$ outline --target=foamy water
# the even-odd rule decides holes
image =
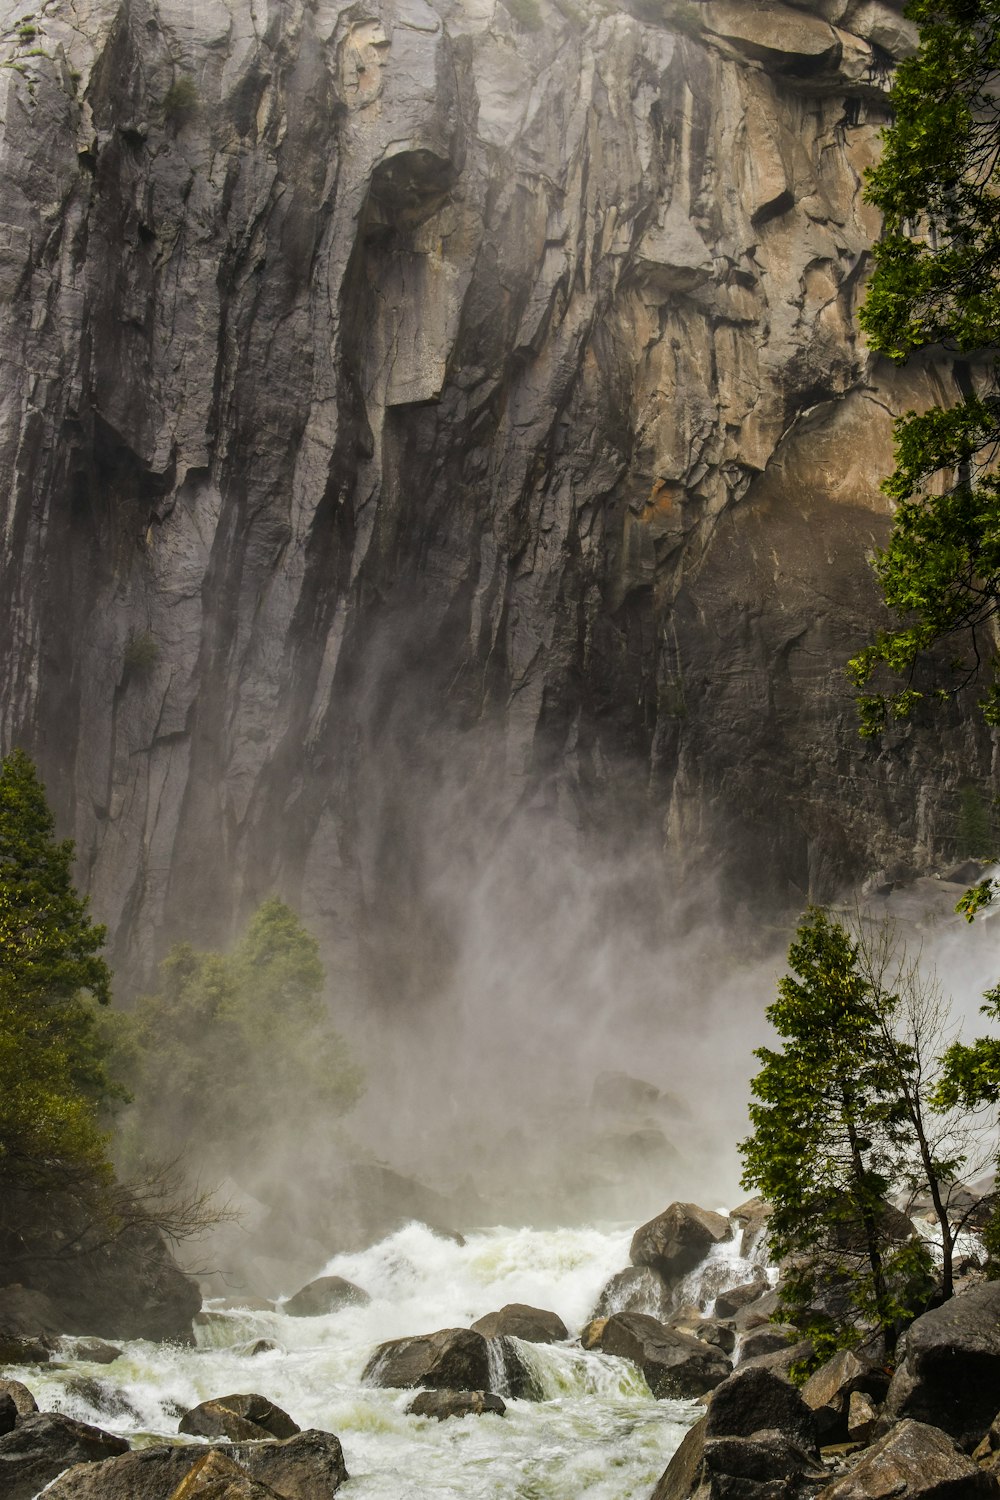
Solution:
[[[140,1443],[176,1439],[179,1414],[203,1400],[234,1392],[260,1392],[286,1410],[300,1426],[330,1430],[340,1437],[351,1477],[340,1493],[353,1500],[647,1500],[680,1439],[703,1409],[693,1402],[655,1401],[635,1365],[572,1344],[519,1346],[545,1398],[538,1402],[507,1400],[507,1414],[444,1421],[408,1416],[404,1410],[415,1393],[365,1387],[360,1376],[375,1346],[387,1339],[461,1326],[514,1301],[554,1310],[577,1336],[610,1276],[627,1265],[631,1228],[493,1229],[469,1235],[463,1247],[413,1223],[362,1253],[335,1256],[320,1273],[344,1276],[369,1292],[372,1302],[315,1318],[292,1318],[281,1312],[216,1311],[207,1326],[198,1327],[196,1349],[131,1341],[110,1367],[81,1363],[11,1371],[28,1385],[42,1408],[62,1410]],[[747,1277],[748,1268],[731,1241],[712,1254],[700,1282],[697,1272],[684,1292],[703,1300]],[[281,1347],[253,1357],[242,1347],[263,1336]]]

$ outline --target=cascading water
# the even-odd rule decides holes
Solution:
[[[286,1410],[302,1426],[326,1429],[340,1436],[351,1478],[341,1492],[350,1500],[582,1500],[646,1500],[686,1430],[703,1411],[697,1403],[654,1399],[635,1365],[570,1344],[517,1344],[542,1400],[508,1400],[507,1415],[439,1421],[405,1414],[414,1393],[362,1385],[360,1375],[375,1346],[387,1339],[465,1325],[511,1301],[557,1311],[574,1337],[588,1318],[607,1279],[627,1264],[631,1228],[496,1229],[470,1234],[464,1246],[413,1223],[363,1252],[335,1256],[323,1270],[363,1286],[372,1300],[321,1317],[299,1318],[274,1312],[207,1310],[195,1349],[135,1342],[110,1366],[78,1364],[13,1372],[33,1390],[40,1406],[63,1411],[142,1443],[176,1438],[178,1417],[198,1402],[232,1392],[259,1391]],[[736,1237],[704,1264],[725,1263],[710,1279],[716,1291],[747,1277]],[[261,1338],[279,1347],[254,1356],[248,1349]]]

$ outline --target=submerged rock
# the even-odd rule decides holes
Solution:
[[[491,1392],[470,1391],[432,1390],[422,1392],[405,1408],[408,1414],[435,1418],[440,1421],[455,1417],[462,1418],[472,1415],[493,1414],[503,1416],[507,1409],[501,1397]]]
[[[601,1333],[600,1347],[603,1352],[626,1358],[639,1366],[654,1396],[683,1398],[701,1395],[719,1385],[731,1372],[731,1364],[720,1351],[701,1340],[688,1336],[642,1314],[626,1313],[610,1317]]]
[[[371,1301],[369,1293],[340,1276],[326,1276],[315,1279],[302,1288],[284,1303],[281,1310],[288,1315],[299,1317],[320,1316],[331,1313],[346,1305],[364,1305]]]
[[[461,1390],[491,1389],[487,1343],[482,1335],[469,1329],[450,1328],[429,1335],[390,1340],[377,1347],[363,1371],[362,1380],[373,1385],[404,1388],[421,1386]]]
[[[941,1429],[969,1450],[983,1438],[1000,1407],[1000,1282],[989,1282],[969,1289],[915,1320],[905,1334],[905,1350],[888,1391],[882,1422],[889,1423],[908,1417]]]
[[[226,1437],[233,1441],[272,1437],[282,1439],[290,1438],[299,1433],[300,1429],[287,1413],[259,1394],[252,1393],[223,1396],[201,1403],[183,1416],[177,1430],[184,1435],[207,1437]]]
[[[870,1500],[874,1497],[898,1497],[902,1500],[975,1500],[979,1497],[997,1499],[1000,1489],[992,1476],[984,1472],[940,1429],[908,1418],[896,1426],[869,1449],[863,1452],[851,1471],[821,1490],[817,1500]]]
[[[548,1344],[568,1339],[569,1333],[561,1318],[553,1312],[535,1308],[522,1304],[507,1304],[497,1312],[488,1314],[471,1324],[472,1330],[481,1334],[486,1338],[513,1337],[529,1342]]]
[[[637,1229],[631,1244],[629,1256],[634,1266],[650,1266],[670,1285],[674,1285],[704,1260],[710,1249],[730,1236],[731,1227],[727,1218],[689,1203],[673,1203],[664,1213]]]
[[[0,1438],[0,1492],[5,1500],[32,1500],[43,1487],[72,1465],[79,1463],[92,1464],[127,1451],[129,1446],[124,1439],[58,1413],[46,1412],[23,1417],[12,1430]]]

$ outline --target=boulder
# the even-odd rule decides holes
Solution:
[[[454,1417],[462,1418],[472,1415],[495,1414],[503,1417],[507,1408],[500,1397],[490,1392],[472,1391],[429,1390],[421,1392],[406,1409],[408,1414],[443,1420]]]
[[[732,1210],[730,1216],[740,1228],[741,1234],[740,1254],[744,1258],[748,1258],[757,1245],[758,1241],[771,1213],[771,1207],[764,1199],[757,1197],[745,1202]]]
[[[688,1307],[680,1310],[671,1316],[661,1320],[669,1327],[694,1338],[698,1338],[718,1348],[727,1356],[731,1356],[736,1344],[736,1333],[732,1324],[708,1317],[703,1317],[697,1307]]]
[[[123,1439],[58,1413],[46,1412],[26,1416],[10,1431],[0,1438],[0,1493],[4,1500],[31,1500],[46,1485],[71,1465],[95,1463],[128,1451],[128,1443]]]
[[[820,19],[804,15],[778,2],[764,6],[735,3],[731,0],[716,0],[705,8],[706,25],[740,56],[763,65],[769,74],[809,77],[821,72],[835,70],[840,62],[842,47],[834,30]]]
[[[750,1437],[764,1431],[781,1432],[805,1451],[815,1455],[817,1444],[817,1430],[813,1412],[790,1382],[770,1370],[751,1367],[737,1370],[714,1390],[709,1403],[705,1432],[707,1438]]]
[[[728,1238],[731,1226],[727,1218],[689,1203],[674,1203],[663,1213],[637,1230],[631,1243],[630,1260],[634,1266],[649,1266],[659,1273],[669,1285],[673,1286],[704,1260],[712,1246]]]
[[[15,1283],[0,1288],[0,1348],[9,1340],[40,1340],[48,1350],[50,1340],[57,1339],[65,1330],[62,1316],[54,1301],[42,1291]]]
[[[204,1450],[200,1447],[162,1444],[133,1451],[95,1463],[78,1464],[65,1473],[46,1491],[45,1500],[169,1500]]]
[[[669,1318],[672,1308],[672,1293],[657,1272],[648,1266],[632,1266],[615,1274],[602,1290],[593,1314],[593,1318],[605,1318],[619,1312],[639,1312],[665,1321]]]
[[[9,1396],[13,1401],[19,1418],[30,1416],[37,1412],[38,1408],[35,1399],[28,1388],[22,1382],[12,1379],[0,1379],[0,1394]]]
[[[757,1356],[750,1360],[740,1359],[739,1368],[765,1368],[785,1378],[790,1378],[793,1367],[803,1365],[812,1358],[814,1351],[811,1341],[807,1339],[797,1341],[771,1353]]]
[[[100,1419],[124,1417],[142,1426],[141,1414],[128,1399],[125,1389],[116,1382],[81,1376],[73,1376],[66,1381],[64,1389],[90,1406]]]
[[[252,1393],[223,1396],[201,1403],[182,1417],[177,1430],[184,1435],[212,1438],[227,1438],[234,1442],[265,1439],[269,1437],[284,1439],[295,1436],[301,1430],[288,1414],[261,1395]]]
[[[265,1484],[254,1479],[230,1457],[217,1450],[197,1458],[168,1500],[276,1500],[276,1492]]]
[[[818,1500],[869,1500],[873,1497],[898,1497],[902,1500],[975,1500],[978,1496],[996,1498],[1000,1493],[995,1478],[983,1472],[942,1430],[907,1418],[864,1452],[849,1473],[835,1480],[820,1491]]]
[[[256,1480],[267,1485],[284,1500],[330,1500],[341,1484],[349,1478],[340,1441],[334,1434],[316,1429],[307,1429],[282,1440],[233,1445],[232,1455]]]
[[[328,1314],[348,1305],[364,1305],[371,1301],[369,1294],[349,1281],[339,1276],[323,1276],[312,1281],[302,1288],[284,1303],[281,1310],[288,1315],[298,1317],[320,1316]]]
[[[70,1342],[68,1351],[71,1358],[83,1362],[109,1364],[118,1359],[122,1355],[122,1350],[116,1346],[99,1339],[75,1339]]]
[[[18,1418],[18,1412],[17,1407],[12,1396],[6,1393],[0,1393],[0,1437],[12,1431],[17,1424]]]
[[[989,1282],[969,1289],[915,1320],[905,1336],[905,1352],[890,1385],[882,1420],[886,1425],[907,1418],[940,1428],[969,1451],[983,1438],[1000,1407],[1000,1282]]]
[[[568,1339],[569,1333],[561,1318],[553,1312],[534,1308],[523,1304],[507,1304],[497,1312],[488,1314],[471,1324],[471,1329],[488,1339],[500,1337],[514,1337],[524,1341],[544,1344],[558,1342]]]
[[[802,1389],[802,1399],[816,1415],[820,1439],[823,1443],[839,1443],[848,1440],[851,1398],[854,1393],[864,1393],[869,1403],[864,1410],[870,1415],[864,1416],[860,1407],[854,1408],[857,1419],[861,1425],[874,1418],[874,1407],[870,1403],[885,1400],[890,1378],[885,1371],[851,1350],[841,1350],[811,1375]]]
[[[363,1381],[376,1386],[409,1388],[422,1386],[463,1390],[490,1389],[491,1383],[486,1339],[471,1329],[449,1328],[428,1335],[391,1340],[377,1347],[362,1373]]]
[[[654,1319],[638,1313],[624,1313],[609,1318],[601,1334],[600,1347],[603,1352],[629,1359],[640,1368],[654,1396],[687,1398],[700,1395],[715,1388],[729,1375],[732,1366],[725,1356],[710,1344],[670,1328]]]
[[[768,1280],[763,1277],[717,1294],[714,1306],[714,1315],[718,1318],[730,1318],[746,1307],[758,1302],[772,1290]]]
[[[803,1493],[803,1483],[814,1494],[816,1481],[826,1476],[810,1449],[802,1449],[787,1434],[766,1429],[752,1436],[709,1436],[706,1417],[688,1432],[657,1485],[651,1500],[730,1500],[794,1500]]]
[[[846,1430],[848,1442],[867,1443],[874,1429],[877,1416],[877,1408],[870,1396],[861,1391],[852,1391],[849,1397]]]
[[[777,1289],[770,1289],[757,1298],[737,1309],[733,1316],[737,1332],[746,1333],[759,1327],[774,1326],[772,1321],[779,1308],[779,1293]]]
[[[778,1324],[768,1324],[753,1329],[741,1337],[736,1353],[736,1358],[739,1363],[775,1353],[779,1353],[788,1346],[790,1339],[794,1337],[795,1331],[790,1325]]]
[[[489,1341],[492,1366],[496,1383],[496,1394],[514,1399],[533,1400],[543,1400],[543,1393],[535,1373],[525,1355],[521,1341],[515,1338],[502,1337]]]
[[[607,1323],[608,1317],[595,1317],[588,1322],[581,1331],[580,1338],[581,1347],[586,1350],[592,1350],[600,1347],[600,1340]]]

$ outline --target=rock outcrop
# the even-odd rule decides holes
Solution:
[[[865,556],[885,535],[893,414],[958,391],[950,362],[926,360],[899,374],[868,358],[852,323],[879,222],[862,200],[862,175],[876,154],[889,70],[914,40],[897,4],[707,0],[624,9],[541,0],[539,30],[526,10],[445,0],[381,0],[358,6],[213,0],[89,0],[39,9],[26,29],[11,18],[0,38],[2,382],[0,390],[0,740],[35,752],[124,972],[149,964],[148,933],[218,940],[234,914],[280,886],[335,946],[376,922],[380,939],[352,952],[369,980],[423,993],[418,953],[428,922],[427,785],[475,772],[508,809],[531,792],[576,795],[614,821],[653,820],[692,859],[712,844],[728,851],[734,881],[751,869],[759,898],[827,892],[847,875],[914,868],[955,841],[954,786],[987,766],[985,735],[958,718],[863,745],[840,667],[879,616]]]

